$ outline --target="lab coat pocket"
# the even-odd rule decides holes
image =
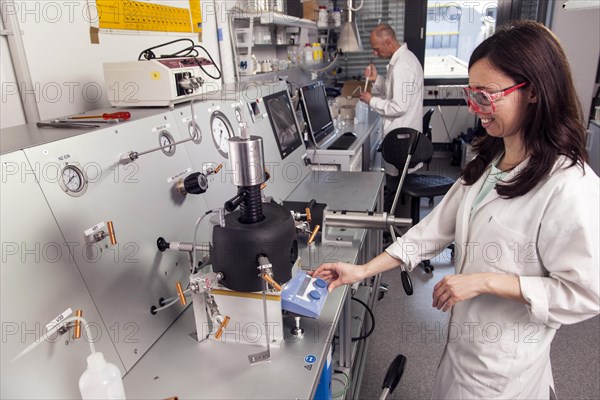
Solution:
[[[504,225],[491,216],[487,225],[488,236],[492,239],[483,246],[482,251],[483,264],[494,272],[501,272],[513,275],[529,275],[534,273],[529,267],[538,264],[537,250],[535,240],[522,233],[508,227]]]
[[[518,343],[509,335],[501,335],[502,331],[497,331],[497,324],[489,323],[484,326],[475,328],[475,335],[466,343],[463,339],[459,345],[459,356],[463,361],[459,364],[464,366],[465,386],[471,394],[466,397],[485,398],[496,397],[506,392],[508,383],[515,384],[511,378],[511,373],[515,367],[515,363]],[[491,324],[495,327],[490,328]]]

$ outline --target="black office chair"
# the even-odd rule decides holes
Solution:
[[[393,165],[401,172],[403,171],[408,159],[408,155],[412,144],[417,140],[413,153],[409,162],[409,168],[432,157],[433,151],[433,146],[430,140],[426,136],[411,128],[398,128],[388,133],[384,139],[382,145],[382,156],[385,161]],[[430,174],[407,174],[401,188],[401,195],[406,195],[411,197],[411,218],[413,221],[413,225],[420,221],[420,201],[422,197],[433,197],[445,195],[450,188],[454,184],[454,180],[445,176]],[[429,260],[424,260],[422,264],[423,269],[428,273],[434,269]]]

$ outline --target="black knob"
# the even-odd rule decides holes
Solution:
[[[234,197],[229,200],[225,202],[224,207],[227,212],[233,212],[244,200],[244,199],[248,194],[249,193],[245,190],[240,190]]]
[[[201,194],[205,192],[208,188],[208,181],[206,176],[203,173],[198,172],[191,174],[184,179],[184,188],[186,193],[193,194]]]
[[[412,281],[407,271],[401,271],[401,278],[403,287],[407,295],[409,295],[409,296],[413,294],[413,288]]]
[[[391,394],[399,382],[403,374],[406,364],[407,359],[404,355],[400,354],[393,361],[389,367],[385,377],[382,389],[388,389]]]
[[[163,237],[159,237],[157,240],[157,245],[158,249],[160,252],[164,252],[165,250],[169,249],[170,243],[167,242]]]

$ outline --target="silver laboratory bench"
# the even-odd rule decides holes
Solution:
[[[271,358],[269,362],[249,365],[248,354],[260,351],[260,347],[233,343],[210,341],[199,344],[190,334],[196,330],[192,307],[188,307],[184,312],[124,378],[125,390],[129,398],[144,399],[162,399],[173,396],[183,399],[201,398],[224,399],[308,399],[313,397],[337,327],[340,335],[340,355],[334,355],[334,364],[356,371],[357,380],[364,361],[365,344],[352,344],[349,337],[358,335],[365,328],[357,324],[351,309],[350,292],[356,291],[346,286],[331,292],[318,319],[302,318],[303,338],[297,339],[290,334],[294,321],[291,317],[284,317],[285,340],[280,348],[271,347]],[[383,173],[375,172],[355,173],[312,171],[289,196],[290,200],[308,201],[313,198],[336,209],[379,210],[382,204]],[[380,235],[356,228],[354,236],[361,245],[335,245],[317,243],[311,250],[314,267],[325,261],[363,262],[377,253],[381,247]],[[377,279],[372,286],[364,286],[359,291],[371,308],[376,298],[379,283]],[[308,248],[300,248],[303,269],[307,269]],[[309,355],[316,356],[317,360],[312,366],[304,360]],[[359,389],[355,384],[353,375],[353,385],[348,392],[347,398],[351,398],[352,388]],[[227,330],[222,337],[227,338]]]
[[[348,150],[339,150],[317,149],[313,147],[307,148],[307,155],[313,165],[313,169],[348,171],[381,171],[381,161],[380,154],[376,151],[383,138],[382,120],[379,114],[370,110],[366,122],[356,124],[350,120],[344,120],[344,125],[342,126],[336,121],[336,129],[339,135],[349,131],[353,132],[357,135],[357,139]]]

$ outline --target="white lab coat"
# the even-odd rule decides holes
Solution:
[[[423,68],[415,55],[408,48],[404,43],[392,56],[388,65],[385,80],[379,73],[372,88],[373,96],[369,103],[370,107],[381,115],[384,136],[395,128],[408,127],[423,133],[423,91],[424,79]],[[394,176],[399,175],[396,167],[384,161],[385,172]]]
[[[509,399],[549,399],[549,386],[554,387],[550,361],[550,345],[557,329],[563,324],[577,323],[600,313],[599,236],[599,179],[586,164],[584,174],[579,166],[567,168],[569,161],[562,157],[547,178],[523,196],[503,200],[494,189],[486,196],[471,216],[470,210],[487,174],[469,187],[459,180],[430,214],[386,250],[392,256],[401,259],[410,271],[423,259],[430,259],[454,241],[456,273],[495,272],[519,277],[522,294],[529,304],[490,295],[483,295],[458,303],[451,309],[449,322],[445,329],[447,343],[440,362],[431,398],[465,399],[500,398]],[[505,177],[504,181],[510,180],[528,161],[526,160]]]

